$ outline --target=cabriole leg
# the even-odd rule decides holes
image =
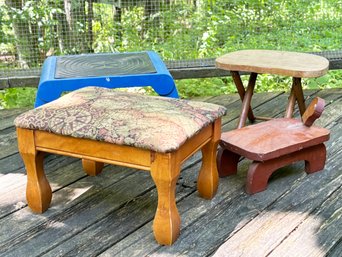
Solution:
[[[176,205],[175,195],[176,191],[176,184],[180,171],[180,163],[177,163],[175,156],[171,153],[164,154],[158,153],[154,153],[154,159],[151,164],[151,175],[156,185],[158,196],[158,204],[153,223],[153,229],[155,237],[158,243],[164,245],[170,245],[178,238],[180,231],[180,217]]]
[[[52,196],[52,193],[50,185],[45,175],[43,167],[43,163],[44,153],[35,150],[34,137],[34,131],[26,129],[17,128],[18,143],[19,151],[21,155],[24,162],[27,173],[27,181],[26,196],[29,207],[35,212],[42,213],[47,210],[50,204]]]
[[[217,119],[212,125],[212,130],[213,132],[211,140],[205,145],[201,148],[202,154],[202,165],[199,174],[197,182],[197,188],[200,196],[206,199],[210,199],[214,197],[217,191],[218,187],[218,173],[217,168],[215,163],[217,146],[221,135],[221,119]]]

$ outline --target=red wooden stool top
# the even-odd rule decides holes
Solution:
[[[288,118],[281,118],[268,121],[223,133],[221,137],[221,146],[240,155],[252,160],[261,161],[272,159],[312,146],[322,143],[329,140],[330,133],[328,129],[313,126],[309,127],[304,125],[302,121]]]
[[[310,104],[302,116],[302,121],[289,118],[280,118],[230,131],[228,132],[222,133],[220,145],[224,148],[252,160],[259,161],[264,161],[277,158],[281,156],[295,152],[305,148],[317,145],[329,140],[330,131],[324,128],[311,126],[317,118],[319,118],[324,109],[325,103],[323,99],[316,97]]]

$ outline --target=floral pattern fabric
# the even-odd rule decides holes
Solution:
[[[15,119],[15,126],[23,128],[46,131],[57,134],[79,138],[85,138],[122,145],[127,145],[151,150],[159,152],[170,152],[179,148],[185,141],[193,136],[206,126],[225,114],[226,109],[220,105],[164,97],[150,96],[119,91],[97,87],[87,87],[72,92],[54,101],[22,114]]]

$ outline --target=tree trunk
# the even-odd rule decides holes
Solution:
[[[93,41],[93,34],[92,23],[94,15],[93,10],[93,0],[88,0],[88,5],[87,22],[87,26],[88,38],[87,36],[88,42],[88,46],[89,52],[93,52],[93,47],[92,49]]]
[[[38,29],[37,24],[33,24],[28,20],[18,15],[14,15],[16,13],[13,10],[22,10],[26,0],[6,0],[5,2],[7,6],[13,8],[11,12],[10,15],[13,15],[12,21],[16,47],[19,64],[21,68],[28,68],[33,67],[38,65],[40,58],[38,46]]]
[[[65,54],[70,54],[87,53],[92,52],[92,46],[93,38],[92,31],[93,7],[92,0],[88,0],[88,15],[87,17],[86,10],[85,0],[78,1],[70,0],[62,0],[60,4],[64,10],[64,14],[58,14],[58,28],[59,44],[61,52]]]

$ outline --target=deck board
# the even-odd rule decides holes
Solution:
[[[183,164],[180,178],[177,184],[177,204],[182,221],[180,237],[172,247],[160,246],[155,242],[151,228],[157,201],[156,189],[148,172],[116,166],[107,165],[102,173],[96,177],[88,177],[83,171],[79,160],[68,157],[48,155],[45,161],[45,169],[53,190],[53,197],[50,209],[42,215],[32,214],[26,203],[25,196],[25,171],[17,149],[15,130],[12,124],[14,117],[24,110],[5,110],[0,112],[0,256],[146,256],[171,256],[175,255],[190,256],[323,256],[338,256],[342,251],[342,192],[341,188],[342,180],[341,164],[342,160],[342,89],[304,91],[307,98],[320,96],[326,100],[326,107],[322,116],[316,123],[331,130],[331,139],[327,142],[328,160],[324,171],[307,176],[304,172],[304,163],[297,163],[281,169],[271,177],[267,191],[251,196],[245,194],[244,187],[249,161],[245,160],[240,161],[238,175],[221,179],[218,192],[214,199],[210,201],[199,198],[196,188],[196,180],[201,163],[201,154],[197,153]],[[288,94],[281,92],[254,94],[252,105],[256,115],[277,117],[283,114]],[[224,95],[215,97],[208,97],[201,100],[224,105],[228,108],[228,113],[223,119],[223,131],[235,128],[241,106],[238,95]]]

